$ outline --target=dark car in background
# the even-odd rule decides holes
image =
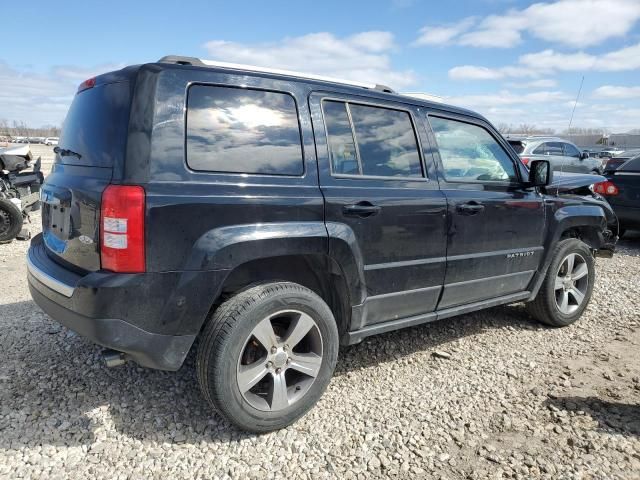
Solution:
[[[557,171],[581,173],[600,173],[602,170],[602,160],[600,159],[591,157],[588,153],[582,151],[574,144],[566,140],[556,137],[551,137],[529,136],[521,137],[507,136],[507,140],[518,154],[525,165],[535,160],[547,160],[551,163],[553,170]]]
[[[593,188],[595,192],[605,196],[614,210],[618,218],[619,224],[619,230],[618,235],[622,236],[627,229],[640,229],[640,152],[635,156],[628,159],[621,165],[611,169],[607,168],[604,173],[606,181],[595,184]]]
[[[610,172],[616,169],[625,163],[629,160],[639,155],[640,155],[640,149],[634,149],[632,150],[625,151],[609,158],[605,161],[604,168],[604,172]]]

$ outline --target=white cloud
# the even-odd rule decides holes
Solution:
[[[455,80],[494,80],[504,78],[504,73],[499,70],[481,66],[463,65],[465,66],[457,66],[450,69],[448,73],[449,77]]]
[[[620,99],[640,98],[640,86],[634,86],[630,87],[624,86],[619,86],[605,85],[595,89],[592,95],[595,98]]]
[[[567,54],[556,52],[553,50],[546,50],[537,53],[524,55],[520,57],[519,62],[524,65],[534,68],[539,68],[553,70],[575,71],[586,70],[609,71],[619,71],[632,70],[640,68],[640,43],[601,55],[594,55],[583,52],[579,52]]]
[[[455,80],[493,80],[502,79],[508,77],[520,78],[525,77],[536,77],[541,74],[535,69],[519,66],[508,66],[497,68],[492,68],[480,66],[466,65],[454,67],[448,71],[449,77]]]
[[[452,24],[440,26],[425,26],[420,31],[420,35],[413,44],[417,46],[424,45],[444,45],[450,43],[452,39],[453,39],[469,29],[475,22],[475,17],[468,17],[458,22]]]
[[[508,82],[506,85],[512,88],[523,89],[550,88],[557,87],[557,81],[553,79],[540,79],[526,82]]]
[[[557,91],[543,91],[523,94],[507,90],[503,90],[482,95],[467,95],[445,98],[446,102],[474,110],[485,116],[496,125],[503,124],[517,126],[523,124],[532,124],[540,128],[548,128],[562,131],[566,129],[574,106],[575,98],[571,95]],[[595,103],[584,100],[578,103],[573,122],[573,126],[582,127],[605,128],[612,132],[625,132],[635,128],[640,128],[640,108],[637,104],[601,103]]]
[[[337,37],[330,33],[325,32],[309,34],[297,37],[288,37],[278,42],[250,44],[217,40],[207,42],[204,46],[210,55],[217,60],[294,70],[374,83],[383,83],[397,90],[416,83],[416,75],[410,70],[397,71],[392,68],[389,54],[395,49],[393,35],[389,32],[369,31],[342,38]]]
[[[512,105],[542,104],[551,102],[556,103],[569,100],[571,97],[565,93],[560,91],[543,91],[520,94],[515,94],[507,90],[503,90],[493,94],[469,95],[447,97],[446,102],[467,108],[475,108],[500,107]]]
[[[449,77],[456,80],[492,80],[510,77],[523,77],[528,76],[533,77],[552,74],[558,71],[628,71],[640,68],[640,43],[599,55],[594,55],[583,52],[562,53],[549,49],[520,56],[516,65],[492,68],[482,66],[468,65],[454,67],[448,71]]]
[[[559,0],[554,2],[536,3],[524,9],[513,9],[502,15],[491,15],[474,24],[474,22],[441,27],[424,27],[415,43],[426,45],[437,43],[454,43],[466,46],[502,48],[509,48],[521,44],[523,32],[546,41],[573,47],[586,47],[600,44],[610,38],[621,37],[628,33],[636,22],[640,19],[640,0]],[[425,39],[425,35],[432,35]]]
[[[89,68],[70,66],[57,66],[45,73],[38,73],[14,68],[5,63],[0,61],[0,104],[3,108],[0,112],[0,119],[23,121],[35,128],[47,124],[58,125],[62,123],[79,83],[99,73],[103,73],[121,67],[114,65],[105,65]]]

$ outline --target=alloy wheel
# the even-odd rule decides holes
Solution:
[[[244,399],[253,407],[262,411],[277,411],[285,409],[302,398],[313,384],[321,368],[323,357],[323,349],[322,338],[317,324],[311,316],[298,310],[284,310],[271,315],[261,320],[254,328],[243,346],[237,365],[237,385]]]
[[[560,264],[555,279],[554,287],[556,300],[556,304],[560,312],[567,315],[574,313],[582,304],[585,300],[586,294],[588,289],[589,275],[588,265],[583,256],[577,253],[570,253]]]

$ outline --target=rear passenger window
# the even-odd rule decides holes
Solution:
[[[480,126],[453,120],[435,117],[429,117],[430,122],[436,138],[446,180],[456,182],[517,181],[514,163],[503,148],[487,130]]]
[[[409,112],[378,107],[334,101],[323,101],[323,108],[327,131],[332,170],[333,174],[344,174],[387,177],[424,177],[415,133]]]
[[[303,159],[297,109],[293,97],[284,93],[224,87],[195,85],[189,88],[187,107],[186,135],[187,139],[186,156],[189,167],[195,170],[236,173],[286,175],[301,175],[303,171]]]

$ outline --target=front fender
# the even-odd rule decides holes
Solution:
[[[545,200],[548,210],[548,227],[544,242],[544,256],[532,281],[530,300],[534,299],[541,286],[552,259],[555,246],[568,231],[575,231],[579,232],[583,240],[595,251],[612,248],[605,235],[615,216],[607,203],[594,198],[574,196],[570,197],[556,197]]]

